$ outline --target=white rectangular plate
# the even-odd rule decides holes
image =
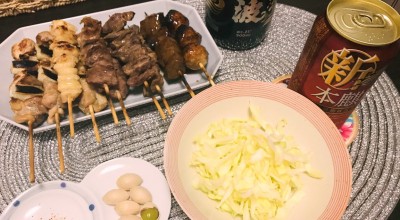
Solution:
[[[192,27],[202,35],[202,45],[206,48],[209,53],[209,57],[208,61],[207,70],[213,77],[222,62],[222,55],[204,24],[201,18],[197,12],[193,7],[176,2],[165,0],[160,0],[103,11],[75,17],[63,19],[78,27],[78,33],[83,26],[79,23],[83,17],[88,16],[101,21],[104,24],[112,14],[120,12],[131,11],[135,12],[134,18],[128,25],[134,24],[139,25],[140,21],[144,19],[145,13],[149,14],[162,12],[165,14],[171,9],[178,10],[188,18]],[[2,83],[4,85],[0,87],[0,94],[4,94],[0,98],[0,119],[4,120],[14,125],[26,130],[29,128],[25,125],[16,123],[13,119],[13,113],[9,105],[9,85],[12,83],[13,75],[10,70],[12,63],[11,49],[12,45],[20,41],[24,38],[30,38],[34,40],[37,34],[42,31],[49,30],[51,22],[47,22],[18,29],[3,42],[0,45],[0,63]],[[124,101],[126,108],[130,108],[152,102],[150,98],[143,97],[142,92],[132,92],[132,90]],[[194,90],[210,85],[202,72],[198,71],[197,72],[186,74],[186,79]],[[166,97],[172,97],[187,92],[185,87],[182,82],[169,83],[165,81],[163,92]],[[77,109],[74,109],[74,116],[75,122],[78,122],[90,119],[90,116],[83,113]],[[50,129],[54,129],[56,125],[44,123],[44,124],[34,129],[34,133]],[[110,110],[108,108],[95,114],[97,116],[109,114]],[[61,126],[66,126],[69,122],[65,119],[61,122]],[[120,110],[119,104],[115,103],[116,111]]]

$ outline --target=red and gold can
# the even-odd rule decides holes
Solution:
[[[332,0],[327,8],[326,14],[317,16],[294,71],[288,87],[308,98],[321,108],[332,120],[338,128],[340,128],[387,66],[400,50],[400,14],[381,0]]]

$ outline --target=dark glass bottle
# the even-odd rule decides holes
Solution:
[[[232,50],[245,50],[250,49],[260,44],[265,38],[271,22],[276,3],[276,0],[206,0],[206,25],[211,34],[218,45],[224,48]]]

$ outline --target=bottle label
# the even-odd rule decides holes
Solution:
[[[270,25],[272,18],[274,9],[276,4],[276,0],[234,0],[230,1],[222,0],[207,0],[206,15],[206,19],[205,17],[207,27],[218,45],[225,48],[238,50],[249,49],[256,46],[262,42]]]
[[[263,7],[263,2],[256,0],[252,0],[248,3],[246,4],[245,0],[238,0],[237,3],[234,8],[234,14],[232,18],[235,23],[248,23],[252,22],[254,23],[263,22],[265,21],[267,17],[267,12],[260,9]]]

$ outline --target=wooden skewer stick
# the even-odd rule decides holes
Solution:
[[[122,99],[122,97],[119,91],[117,89],[116,94],[118,99],[122,110],[124,116],[126,121],[127,125],[130,125],[131,124],[131,120],[126,110],[124,103]]]
[[[211,77],[211,76],[208,72],[205,67],[202,63],[199,63],[199,66],[202,71],[203,71],[211,85],[211,86],[215,86],[215,84],[212,78]]]
[[[62,146],[61,132],[60,125],[60,117],[58,112],[56,112],[55,116],[56,126],[57,139],[58,145],[58,152],[60,165],[60,173],[62,173],[63,174],[65,170],[64,159],[63,151]],[[56,110],[58,111],[58,109]]]
[[[166,108],[169,115],[172,115],[172,112],[170,108],[169,104],[166,99],[162,92],[160,87],[157,85],[155,86],[157,91],[162,99],[163,102]]]
[[[72,103],[72,99],[69,95],[68,98],[68,113],[69,117],[70,129],[70,135],[72,139],[74,136],[74,121],[73,116]]]
[[[183,75],[180,71],[179,73],[181,76],[183,83],[184,83],[187,90],[191,96],[192,97],[196,96],[195,95],[195,94],[191,88],[189,84],[184,76],[184,73]]]
[[[108,100],[109,105],[114,121],[115,124],[119,124],[119,122],[114,106],[111,98],[109,93],[109,89],[108,85],[104,84],[103,85],[103,86],[105,90]]]
[[[101,139],[100,137],[98,128],[97,123],[95,118],[94,113],[93,105],[89,105],[89,109],[91,116],[93,127],[96,139],[97,142],[100,143]]]
[[[155,105],[158,110],[160,115],[163,120],[167,117],[166,116],[161,107],[158,101],[153,94],[152,96],[151,94],[151,97]],[[147,81],[144,81],[144,85],[145,87],[149,92],[150,93],[151,93],[149,89],[149,85]]]
[[[29,135],[28,145],[29,149],[29,166],[30,170],[29,179],[31,183],[35,182],[35,176],[34,159],[34,154],[33,137],[33,121],[29,120],[31,121],[28,121],[28,125],[29,129],[28,133]]]

